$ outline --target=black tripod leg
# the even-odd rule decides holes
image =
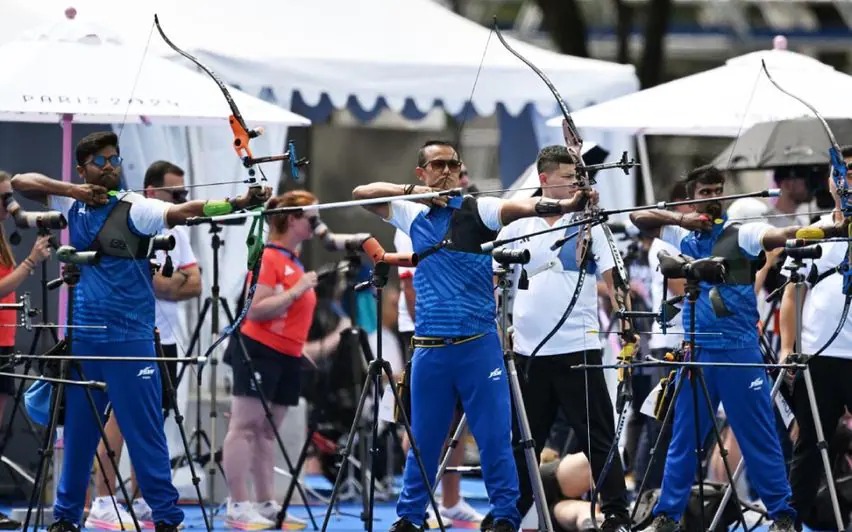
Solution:
[[[313,435],[316,431],[313,426],[309,426],[307,436],[301,449],[295,465],[295,471],[292,476],[283,500],[281,509],[276,518],[276,527],[280,528],[286,517],[286,513],[288,508],[302,469],[307,458],[308,451],[311,444]]]
[[[361,418],[366,400],[369,393],[369,388],[372,378],[372,371],[381,371],[373,367],[378,364],[377,361],[373,361],[368,367],[367,376],[359,400],[347,438],[346,442],[340,453],[341,462],[330,497],[327,510],[325,515],[321,529],[324,532],[327,530],[328,525],[334,506],[339,494],[339,490],[342,482],[345,471],[345,466],[349,458]]]
[[[174,418],[179,431],[186,456],[189,457],[190,453],[190,448],[189,443],[183,423],[184,417],[181,413],[177,402],[176,391],[169,372],[166,362],[160,360],[159,364],[161,376],[165,385],[165,393],[168,395],[171,407],[174,411]],[[200,487],[200,479],[197,475],[192,459],[190,457],[187,461],[191,476],[192,482],[195,488],[207,532],[212,531],[212,526],[208,517],[204,503]],[[158,356],[162,357],[162,352],[158,344]]]
[[[666,435],[666,431],[673,430],[671,420],[677,399],[682,389],[686,377],[683,376],[683,369],[677,378],[674,392],[665,414],[660,432],[658,434],[653,446],[650,451],[650,455],[649,462],[645,470],[635,500],[640,501],[652,468],[659,457],[660,445]],[[630,517],[631,522],[635,522],[636,514],[639,506],[635,504]]]
[[[236,338],[239,342],[240,350],[243,356],[243,363],[247,365],[250,378],[256,390],[267,420],[271,427],[277,443],[289,472],[292,476],[293,480],[297,480],[297,473],[287,452],[277,426],[275,424],[272,411],[257,378],[254,364],[245,347],[242,336],[236,334],[232,339]],[[312,524],[315,530],[318,528],[312,511],[308,502],[307,496],[303,488],[297,483],[296,488],[305,504],[305,506]],[[281,523],[276,525],[280,527]]]
[[[54,395],[50,410],[51,414],[49,423],[45,433],[41,451],[41,457],[34,477],[35,481],[22,530],[27,531],[34,508],[38,507],[36,518],[35,528],[39,527],[41,515],[41,496],[44,489],[43,481],[46,479],[49,468],[49,463],[53,457],[56,428],[58,425],[60,410],[64,394],[64,384],[57,384],[53,391]],[[59,478],[61,473],[56,471],[54,477]],[[62,377],[66,376],[63,368]]]
[[[431,506],[434,512],[440,531],[445,532],[445,529],[432,488],[431,483],[426,472],[425,466],[415,441],[409,420],[405,411],[399,401],[398,390],[389,363],[385,361],[383,365],[383,369],[387,377],[400,418],[409,439],[410,450],[415,458],[422,477],[428,492]]]
[[[724,445],[719,428],[715,421],[715,414],[707,385],[700,367],[696,367],[697,378],[700,383],[707,407],[710,414],[710,419],[713,432],[719,449],[719,453],[722,460],[732,493],[738,503],[736,504],[739,514],[740,522],[744,530],[748,529],[736,489],[733,476],[728,459],[728,452]],[[702,501],[702,527],[705,523],[703,511],[703,498]],[[720,510],[724,513],[724,508]]]
[[[698,482],[699,491],[700,521],[702,523],[706,522],[705,517],[705,503],[704,482],[705,478],[703,465],[704,451],[703,447],[704,437],[701,432],[698,401],[697,378],[696,378],[698,367],[693,367],[689,369],[689,376],[693,405],[693,415],[695,430],[695,441],[696,471]],[[710,422],[714,424],[715,413],[711,413]]]

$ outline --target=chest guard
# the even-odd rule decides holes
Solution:
[[[121,198],[116,204],[108,215],[103,225],[88,248],[89,251],[97,251],[106,256],[127,259],[144,259],[149,256],[151,249],[151,238],[146,236],[140,236],[130,229],[130,210],[133,202],[133,198]]]
[[[739,245],[738,235],[741,224],[732,224],[725,228],[713,246],[711,255],[725,259],[726,270],[725,284],[744,285],[754,285],[756,274],[765,264],[765,253],[761,252],[756,260],[743,252]]]
[[[465,196],[459,208],[453,210],[449,221],[447,230],[442,241],[428,248],[422,252],[418,252],[419,261],[442,249],[467,253],[482,254],[481,244],[496,239],[498,232],[487,227],[479,215],[476,198],[472,196]]]

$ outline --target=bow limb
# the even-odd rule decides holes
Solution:
[[[229,122],[234,135],[233,148],[248,169],[253,165],[253,155],[249,145],[250,139],[258,137],[261,132],[248,128],[243,117],[228,88],[219,76],[194,56],[178,47],[165,33],[161,26],[157,15],[155,13],[154,22],[159,34],[169,47],[182,56],[189,60],[208,75],[216,84],[224,97],[231,111]]]
[[[840,204],[840,209],[844,217],[849,218],[852,214],[852,206],[849,201],[850,191],[848,179],[848,168],[843,156],[842,151],[831,128],[825,119],[813,105],[803,99],[780,86],[770,73],[764,60],[761,62],[762,70],[772,85],[781,92],[799,102],[812,112],[823,128],[830,142],[829,153],[832,172],[832,179],[837,192]],[[835,331],[829,339],[813,356],[819,355],[833,342],[846,322],[852,298],[852,239],[847,247],[847,253],[841,270],[843,277],[843,292],[846,297],[844,306],[840,320]],[[850,225],[848,235],[852,238],[852,225]]]

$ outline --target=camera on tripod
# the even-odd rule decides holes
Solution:
[[[494,260],[501,265],[504,270],[508,270],[508,266],[512,264],[518,264],[523,265],[528,263],[530,259],[530,254],[528,249],[516,249],[498,248],[491,251],[491,255]],[[522,266],[518,280],[518,290],[527,290],[529,286],[529,279],[526,271]],[[500,278],[499,283],[505,283],[509,282],[504,276]]]
[[[175,245],[175,239],[173,235],[158,235],[150,238],[150,250],[152,253],[159,250],[166,251],[170,251],[174,249]]]
[[[660,271],[664,277],[671,279],[684,279],[695,282],[704,282],[712,284],[719,284],[724,282],[726,271],[725,259],[718,257],[712,257],[701,259],[695,259],[685,255],[672,256],[664,250],[659,252],[657,256],[660,264]]]
[[[526,249],[515,249],[497,248],[491,252],[492,258],[500,264],[505,266],[511,264],[527,264],[530,259],[530,252]]]

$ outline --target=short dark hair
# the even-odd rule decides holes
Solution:
[[[840,146],[841,155],[845,158],[848,157],[852,156],[852,145],[842,145],[844,146]]]
[[[578,162],[576,155],[570,151],[567,147],[559,145],[551,145],[541,149],[538,155],[536,164],[538,174],[552,172],[558,168],[560,164],[577,164]]]
[[[418,149],[418,157],[417,161],[418,167],[424,167],[428,161],[426,157],[426,149],[432,146],[443,146],[451,148],[456,154],[458,157],[458,150],[453,142],[445,140],[428,140]]]
[[[708,164],[696,168],[689,172],[684,180],[689,197],[694,197],[696,185],[700,184],[704,185],[715,184],[724,184],[726,180],[724,173],[716,167]]]
[[[81,166],[87,161],[87,159],[103,149],[110,146],[115,147],[117,152],[120,153],[117,135],[109,130],[104,132],[96,132],[88,135],[79,141],[76,147],[75,154],[77,164]]]
[[[672,202],[682,201],[690,198],[687,190],[687,186],[685,181],[678,181],[674,183],[669,194],[669,201]]]
[[[167,161],[160,160],[151,164],[146,171],[143,183],[143,188],[152,187],[160,187],[164,186],[164,176],[169,173],[175,174],[182,177],[185,173],[183,169],[176,165]]]

